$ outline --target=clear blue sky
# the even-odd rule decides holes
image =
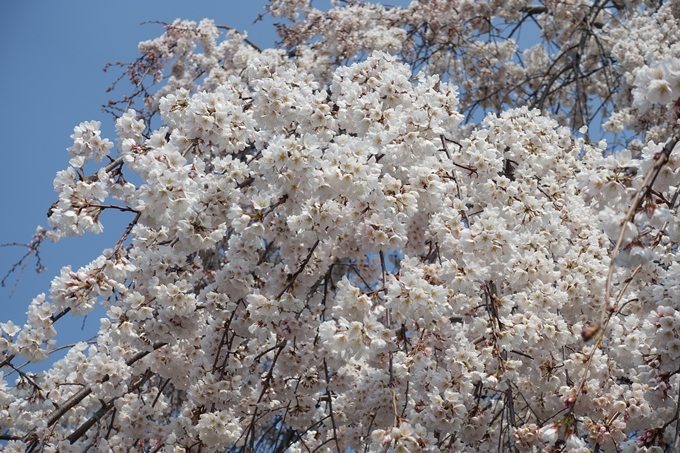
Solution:
[[[124,92],[106,93],[106,89],[119,73],[101,71],[107,61],[133,61],[138,57],[137,45],[140,41],[157,37],[163,32],[162,26],[154,24],[140,25],[144,21],[170,22],[177,18],[199,21],[207,17],[218,23],[247,31],[251,40],[261,47],[272,47],[277,39],[270,17],[253,25],[257,15],[264,12],[265,0],[228,0],[216,1],[194,0],[125,0],[108,1],[94,0],[42,1],[27,0],[0,2],[0,124],[2,164],[0,168],[0,243],[29,241],[37,225],[47,226],[46,212],[56,197],[52,184],[55,174],[68,165],[67,149],[72,143],[70,135],[81,121],[98,120],[102,122],[102,136],[115,141],[114,126],[109,115],[101,111],[101,105]],[[56,244],[46,242],[41,250],[46,272],[36,275],[33,260],[26,268],[11,299],[10,295],[16,276],[8,278],[8,286],[0,289],[0,322],[11,320],[23,326],[27,306],[36,294],[49,292],[50,281],[65,264],[77,269],[98,256],[102,249],[113,246],[131,217],[126,215],[104,213],[103,219],[105,230],[103,234],[64,239]],[[57,323],[59,345],[81,340],[96,334],[100,312],[92,314],[83,326],[82,319],[69,317]],[[0,277],[26,252],[22,247],[0,248]],[[408,0],[389,1],[390,4],[408,5]],[[328,7],[329,1],[314,3],[319,8]]]

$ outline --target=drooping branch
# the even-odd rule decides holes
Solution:
[[[47,426],[51,426],[55,423],[71,409],[81,402],[81,401],[92,393],[92,387],[88,385],[84,387],[72,396],[57,409],[50,414],[47,418]],[[130,366],[145,357],[152,352],[168,344],[167,343],[157,342],[152,345],[152,350],[138,352],[126,361],[126,365]],[[107,374],[102,380],[102,382],[106,382],[110,379]]]

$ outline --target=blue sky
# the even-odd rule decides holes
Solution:
[[[2,164],[0,168],[0,243],[29,241],[37,225],[47,226],[46,212],[56,197],[52,184],[56,172],[68,166],[67,148],[72,144],[73,127],[84,121],[97,120],[102,122],[102,136],[115,141],[115,128],[110,116],[101,110],[101,105],[124,92],[107,93],[106,89],[119,73],[101,71],[106,63],[117,61],[130,62],[138,58],[137,45],[140,41],[157,37],[163,32],[162,25],[141,23],[147,21],[170,22],[177,18],[199,21],[206,17],[248,33],[251,40],[261,47],[272,47],[277,39],[270,16],[253,25],[257,15],[264,12],[265,0],[222,1],[188,0],[70,0],[62,2],[25,0],[0,2],[0,124]],[[41,249],[42,261],[47,270],[39,275],[34,272],[34,260],[28,264],[11,298],[10,294],[16,278],[16,273],[7,280],[7,286],[0,289],[0,322],[11,320],[23,326],[27,304],[40,292],[48,293],[51,279],[67,264],[76,269],[96,258],[102,250],[114,244],[131,218],[123,212],[102,215],[105,230],[103,234],[64,239],[56,244],[46,242]],[[102,311],[94,311],[86,321],[68,316],[57,323],[58,343],[63,344],[86,339],[96,333]],[[0,279],[27,250],[17,247],[0,247]],[[320,8],[329,5],[328,0],[314,4]],[[406,5],[409,1],[401,0],[388,3]]]

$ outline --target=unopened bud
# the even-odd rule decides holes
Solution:
[[[582,339],[587,342],[588,341],[599,331],[599,327],[597,326],[587,326],[582,329],[581,334]]]

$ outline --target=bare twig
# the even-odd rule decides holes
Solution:
[[[672,152],[676,145],[680,140],[680,134],[676,134],[672,139],[668,141],[664,147],[654,158],[654,163],[646,175],[636,195],[621,224],[621,231],[615,247],[611,254],[610,262],[606,282],[605,298],[601,312],[599,324],[600,328],[604,328],[604,324],[607,311],[610,309],[610,302],[612,282],[614,270],[616,265],[615,261],[623,244],[627,224],[633,221],[634,217],[646,196],[651,189],[658,175],[663,167],[668,161]]]
[[[25,244],[14,242],[12,243],[0,244],[0,248],[13,246],[26,247],[28,250],[18,261],[14,263],[0,282],[0,286],[5,287],[7,278],[15,271],[19,268],[19,273],[10,293],[9,297],[11,298],[16,288],[25,268],[30,260],[31,256],[35,255],[36,259],[36,265],[35,272],[40,273],[47,269],[42,265],[39,248],[47,235],[47,230],[43,228],[39,228],[33,236],[31,241]]]
[[[309,251],[308,255],[306,257],[303,261],[300,266],[297,270],[290,278],[288,283],[284,289],[277,295],[275,299],[280,299],[283,295],[287,291],[293,286],[297,278],[304,270],[311,259],[316,248],[320,242],[318,238]]]

